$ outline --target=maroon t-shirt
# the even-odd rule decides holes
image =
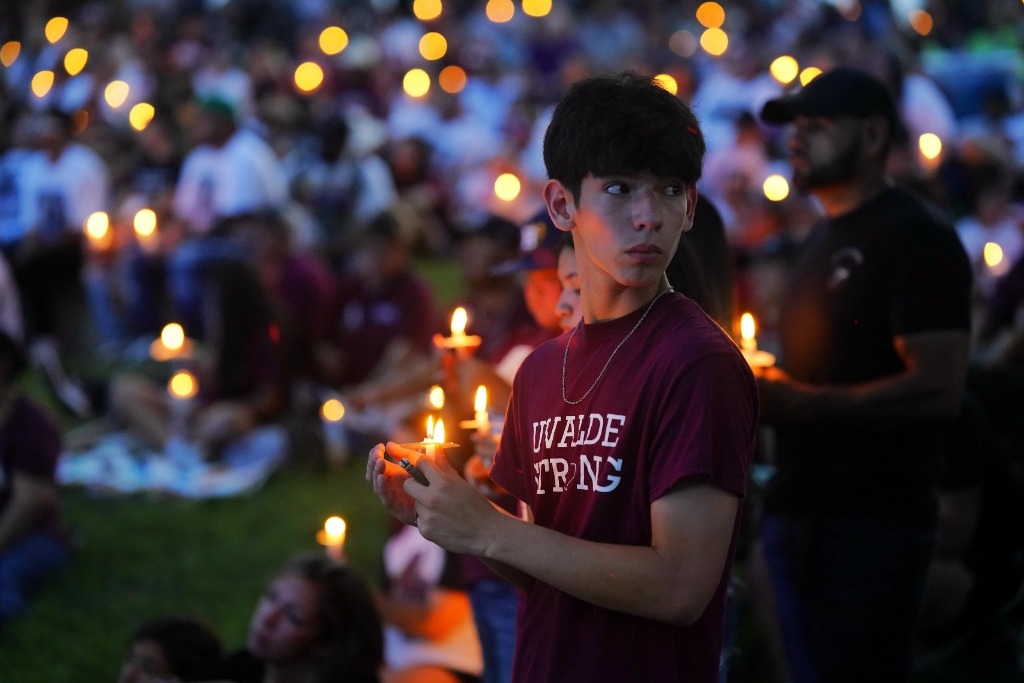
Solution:
[[[23,396],[16,399],[6,419],[0,427],[0,509],[0,514],[6,509],[12,495],[11,482],[17,472],[42,480],[54,481],[56,465],[62,449],[61,433],[54,420],[45,411],[32,401]],[[65,532],[59,521],[58,507],[55,503],[46,507],[36,520],[33,530],[49,533],[64,540]]]
[[[744,496],[758,420],[757,394],[753,376],[734,342],[691,300],[680,294],[668,294],[656,303],[645,320],[615,355],[594,391],[578,405],[567,405],[562,398],[563,361],[568,333],[540,346],[526,359],[516,378],[500,447],[491,477],[532,509],[536,523],[568,535],[596,542],[648,546],[651,541],[651,504],[685,479],[702,480],[739,497]],[[726,589],[739,528],[738,514],[729,555],[716,592],[705,612],[693,626],[681,627],[596,607],[538,581],[527,592],[519,628],[514,677],[515,681],[717,681],[724,626]],[[578,400],[594,382],[617,345],[631,332],[647,307],[616,320],[583,326],[572,340],[565,374],[568,399]]]

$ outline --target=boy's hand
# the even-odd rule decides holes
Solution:
[[[419,454],[415,451],[404,448],[395,442],[390,442],[386,445],[378,443],[369,453],[366,472],[366,479],[389,512],[398,519],[406,524],[417,525],[417,514],[415,501],[405,492],[404,485],[412,477],[401,467],[384,459],[385,451],[397,461],[405,457],[414,462]]]

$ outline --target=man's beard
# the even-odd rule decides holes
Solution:
[[[862,148],[862,140],[858,137],[853,139],[845,149],[839,150],[834,158],[829,162],[809,166],[802,171],[795,170],[793,174],[793,183],[799,190],[806,191],[814,188],[830,186],[847,182],[855,175],[859,164]]]

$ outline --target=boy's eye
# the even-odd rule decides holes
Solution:
[[[625,183],[619,182],[613,182],[605,186],[605,191],[610,194],[615,195],[621,195],[629,192],[629,187]]]
[[[680,184],[675,184],[675,183],[666,186],[663,191],[666,195],[675,197],[683,194],[683,186]]]

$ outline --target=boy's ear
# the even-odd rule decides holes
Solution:
[[[685,225],[683,232],[690,230],[692,228],[695,214],[696,206],[699,199],[697,189],[695,184],[691,184],[686,187],[687,202],[686,219]]]
[[[572,194],[568,190],[562,183],[556,180],[548,180],[543,189],[543,196],[550,216],[556,228],[565,231],[571,230],[574,226],[576,209]]]

